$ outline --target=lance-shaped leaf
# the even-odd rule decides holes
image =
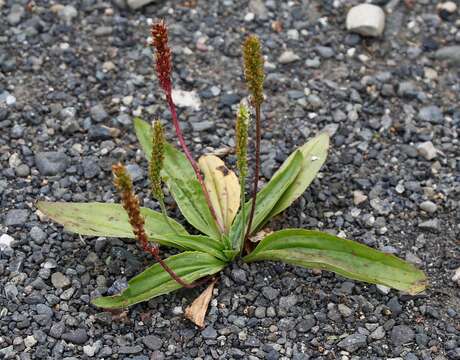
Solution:
[[[252,233],[260,226],[276,205],[279,200],[295,179],[299,173],[303,158],[300,151],[296,150],[284,168],[276,173],[257,195],[255,213],[252,225],[251,232]],[[242,245],[242,213],[240,210],[231,228],[230,234],[230,238],[235,249],[240,249]],[[245,205],[245,215],[246,219],[243,223],[247,224],[252,200],[249,200]]]
[[[326,133],[322,133],[317,136],[306,143],[298,149],[303,154],[303,159],[300,170],[296,178],[284,193],[270,213],[266,221],[283,211],[293,203],[298,197],[302,195],[313,180],[326,160],[329,146],[329,137]],[[289,163],[290,158],[294,156],[293,152],[283,164],[278,171],[282,171]]]
[[[211,202],[214,208],[219,221],[224,227],[225,232],[227,233],[237,213],[240,203],[240,187],[238,179],[234,172],[228,169],[227,168],[221,159],[213,155],[201,156],[198,163],[202,172],[204,175],[205,184],[209,194]]]
[[[64,226],[64,230],[82,235],[127,238],[135,238],[126,212],[120,204],[100,203],[75,203],[53,202],[38,202],[37,207],[54,221]],[[191,235],[178,223],[170,217],[169,221],[178,234],[172,233],[171,229],[165,220],[163,214],[147,208],[141,208],[141,213],[144,217],[145,221],[145,230],[150,240],[155,241],[163,245],[172,247],[182,250],[194,250],[208,253],[218,258],[225,260],[228,257],[223,254],[223,245],[218,241],[206,236],[195,235]]]
[[[97,298],[92,301],[94,305],[105,308],[122,308],[166,294],[181,288],[181,285],[171,278],[169,274],[157,263],[147,269],[133,278],[128,283],[128,287],[119,295]],[[220,271],[225,267],[225,263],[207,254],[199,252],[185,252],[168,258],[164,261],[174,272],[184,280],[191,283],[205,276],[214,274]]]
[[[180,250],[191,250],[195,251],[204,252],[213,256],[223,261],[228,262],[230,257],[225,253],[223,244],[219,241],[210,237],[202,235],[185,235],[167,234],[165,235],[161,235],[156,238],[155,241],[162,245],[176,248]]]
[[[314,268],[332,271],[345,277],[374,284],[380,284],[412,294],[418,293],[424,290],[426,286],[426,277],[424,273],[411,264],[400,259],[393,255],[384,253],[354,241],[344,239],[325,233],[300,229],[289,229],[276,232],[263,239],[253,252],[243,259],[247,262],[266,260],[279,261],[308,268]]]
[[[165,154],[164,165],[161,174],[171,193],[184,216],[190,224],[200,231],[216,239],[220,239],[220,232],[207,205],[205,197],[202,191],[201,186],[197,179],[194,171],[184,154],[168,143],[165,143]],[[136,118],[134,122],[136,133],[147,159],[150,159],[152,148],[151,126],[143,120]]]
[[[135,238],[126,212],[123,208],[121,204],[92,202],[88,203],[47,202],[41,201],[37,203],[37,208],[39,209],[53,220],[64,226],[65,230],[83,235],[112,237]],[[149,237],[154,237],[159,235],[170,234],[172,231],[168,224],[165,220],[163,214],[147,208],[141,208],[141,213],[145,220],[145,229]],[[184,235],[188,235],[187,231],[177,222],[169,217],[169,221],[178,234]]]

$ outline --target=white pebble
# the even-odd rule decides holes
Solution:
[[[292,40],[299,40],[299,34],[298,30],[294,29],[291,29],[287,31],[287,37]]]
[[[246,14],[244,18],[244,21],[248,22],[252,22],[254,20],[255,16],[255,14],[251,12],[250,12]]]
[[[367,4],[361,4],[351,8],[347,14],[346,23],[347,30],[353,32],[358,33],[364,36],[370,36],[374,37],[382,35],[384,29],[385,23],[385,14],[381,8],[375,5]]]
[[[437,150],[434,146],[431,141],[426,141],[428,142],[421,143],[417,145],[417,149],[420,155],[426,159],[426,160],[430,160],[434,159],[437,155]]]
[[[457,6],[455,2],[451,1],[446,1],[448,2],[441,3],[437,5],[437,9],[440,11],[445,11],[451,14],[457,11]]]
[[[353,202],[356,206],[366,201],[368,198],[362,191],[356,190],[354,191],[353,192]]]
[[[31,336],[27,336],[24,340],[24,343],[27,348],[32,348],[37,342],[37,341],[33,335],[29,335]]]
[[[200,110],[201,105],[201,101],[198,95],[195,91],[186,91],[177,89],[173,89],[172,91],[172,95],[173,99],[177,106],[182,108],[187,107],[191,108],[196,111]]]
[[[376,285],[377,288],[379,292],[385,295],[387,295],[389,293],[391,289],[389,287],[382,285]]]
[[[290,50],[286,50],[286,51],[282,53],[278,60],[281,64],[286,64],[300,60],[300,57],[292,51]]]
[[[355,48],[351,48],[347,50],[347,56],[351,58],[354,57],[355,53],[356,53],[356,49]]]
[[[3,250],[11,248],[11,244],[15,241],[12,237],[6,234],[3,234],[0,238],[0,250]]]
[[[181,306],[178,306],[174,307],[172,311],[173,315],[179,315],[183,314],[183,310]]]
[[[452,278],[452,279],[455,283],[456,281],[458,285],[460,285],[460,267],[456,269],[453,277]]]
[[[192,55],[193,53],[193,52],[190,48],[186,47],[185,46],[182,50],[183,54],[186,55]]]
[[[361,210],[359,208],[353,207],[355,208],[352,208],[350,212],[351,216],[355,218],[359,216],[361,214]]]
[[[422,210],[427,212],[431,214],[437,211],[437,205],[431,201],[424,201],[419,205]]]
[[[11,94],[6,97],[6,104],[9,106],[11,106],[15,104],[16,102],[16,98],[12,95]]]
[[[370,58],[366,55],[365,54],[361,54],[359,55],[358,56],[359,60],[364,63],[368,61],[369,61]]]

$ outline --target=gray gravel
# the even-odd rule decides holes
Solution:
[[[0,0],[0,40],[0,236],[4,235],[0,249],[0,358],[11,359],[337,359],[460,359],[460,285],[452,279],[460,263],[459,243],[460,159],[459,132],[460,119],[459,14],[437,11],[438,0],[419,0],[411,10],[401,1],[373,1],[388,10],[383,37],[370,39],[345,31],[346,11],[359,1],[277,1],[273,0],[157,1],[136,10],[128,9],[123,0],[64,2]],[[431,282],[426,292],[413,297],[385,288],[353,282],[327,272],[311,271],[275,263],[233,264],[222,273],[202,331],[183,319],[183,311],[201,290],[183,290],[115,313],[104,312],[90,305],[91,298],[120,292],[127,280],[153,262],[131,242],[119,239],[83,238],[63,232],[61,227],[47,221],[34,205],[38,199],[61,201],[115,201],[110,168],[115,161],[125,161],[136,178],[136,187],[145,205],[158,210],[147,189],[146,164],[132,129],[132,119],[138,115],[149,121],[158,117],[164,120],[170,140],[172,136],[170,118],[153,72],[152,53],[145,43],[149,33],[148,18],[163,17],[169,22],[174,56],[174,84],[177,89],[198,92],[201,108],[180,108],[179,113],[187,139],[196,154],[234,146],[234,109],[247,95],[241,72],[241,44],[247,32],[257,33],[262,39],[267,60],[266,95],[263,111],[262,169],[265,182],[294,148],[323,129],[333,136],[329,160],[307,192],[282,215],[269,224],[271,230],[287,226],[320,229],[341,234],[412,261],[427,272]],[[233,168],[236,160],[231,153],[224,160]],[[169,212],[180,215],[168,196]]]

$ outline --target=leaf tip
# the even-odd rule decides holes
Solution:
[[[118,301],[119,295],[115,295],[113,296],[102,296],[95,298],[91,300],[91,304],[94,306],[106,309],[115,308],[127,308],[128,304],[127,303],[123,304],[127,300],[121,301],[123,302]]]
[[[419,270],[422,277],[420,280],[414,282],[407,290],[407,292],[411,295],[416,295],[424,291],[428,285],[428,279],[424,273],[420,270]]]
[[[37,209],[40,209],[38,210],[42,211],[44,210],[45,204],[47,202],[40,200],[38,201],[37,201],[35,205]]]
[[[325,146],[327,150],[328,149],[330,145],[330,141],[331,137],[326,131],[322,131],[322,132],[318,134],[317,138],[319,139],[317,140],[321,140],[325,142]]]
[[[37,201],[35,205],[38,210],[42,213],[48,217],[51,217],[53,205],[54,206],[58,203],[46,201],[40,200],[38,201]]]

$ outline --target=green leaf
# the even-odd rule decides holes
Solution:
[[[96,298],[91,302],[95,305],[104,308],[122,308],[166,294],[182,287],[166,273],[161,266],[157,263],[147,269],[133,278],[128,283],[128,287],[120,295]],[[205,276],[214,274],[220,271],[225,267],[225,263],[207,254],[199,252],[185,252],[165,259],[165,263],[183,279],[188,282],[191,283]]]
[[[263,239],[252,253],[243,258],[247,262],[266,260],[279,261],[308,268],[316,268],[329,270],[348,278],[374,284],[380,284],[412,294],[418,293],[424,290],[426,286],[426,277],[424,273],[411,264],[400,259],[393,255],[384,253],[354,241],[344,239],[325,233],[300,229],[289,229],[276,232]]]
[[[53,220],[64,226],[65,230],[83,235],[111,237],[135,238],[126,212],[120,204],[91,202],[86,203],[45,202],[41,201],[37,203],[37,208],[47,215]],[[145,229],[149,237],[154,237],[171,233],[172,231],[162,214],[153,210],[146,208],[141,208],[141,213],[145,219]],[[187,231],[177,222],[169,217],[169,221],[179,235],[188,235]]]
[[[289,159],[283,169],[277,172],[272,178],[257,195],[255,213],[251,229],[251,233],[255,231],[263,222],[274,208],[281,197],[289,187],[298,175],[303,158],[300,151],[296,150]],[[243,230],[242,217],[242,212],[240,211],[235,220],[230,232],[230,238],[235,249],[238,250],[242,248],[242,234]],[[248,220],[252,202],[251,198],[245,205],[245,219],[244,223],[248,225]]]
[[[64,226],[65,230],[82,235],[112,237],[131,238],[135,238],[126,212],[120,204],[98,203],[75,203],[53,202],[38,202],[37,207],[49,217]],[[178,234],[173,233],[162,214],[147,208],[141,208],[141,213],[145,219],[145,229],[150,241],[155,241],[162,245],[173,247],[182,250],[192,250],[205,252],[223,260],[228,259],[223,253],[223,245],[218,241],[206,236],[196,235],[189,235],[183,227],[173,219],[168,219]]]
[[[229,260],[222,243],[210,237],[202,235],[184,235],[168,234],[159,236],[156,239],[161,245],[173,247],[182,250],[190,250],[208,253],[209,254],[221,260],[226,262]]]
[[[171,193],[184,216],[190,224],[200,231],[216,239],[220,239],[221,234],[209,209],[200,184],[193,169],[183,153],[171,145],[167,143],[165,145],[165,153],[164,166],[161,174]],[[134,122],[136,134],[147,158],[150,160],[152,149],[151,126],[143,120],[136,118]]]
[[[239,251],[235,250],[223,250],[224,255],[226,256],[226,260],[229,262],[233,261],[239,253]]]
[[[132,121],[134,122],[135,132],[138,139],[147,159],[150,160],[152,152],[153,141],[152,140],[152,128],[150,124],[137,117]]]
[[[325,133],[321,133],[309,141],[298,149],[302,152],[303,160],[300,170],[296,178],[281,197],[264,222],[268,221],[268,220],[281,212],[291,205],[298,197],[302,195],[313,180],[326,160],[329,146],[329,136]],[[290,158],[295,155],[293,152],[283,164],[278,171],[282,171],[289,163]]]
[[[201,186],[197,180],[184,180],[181,178],[163,177],[181,212],[188,222],[201,232],[216,239],[220,239],[221,234],[214,221],[203,194]],[[168,174],[173,174],[175,170],[171,170]]]

